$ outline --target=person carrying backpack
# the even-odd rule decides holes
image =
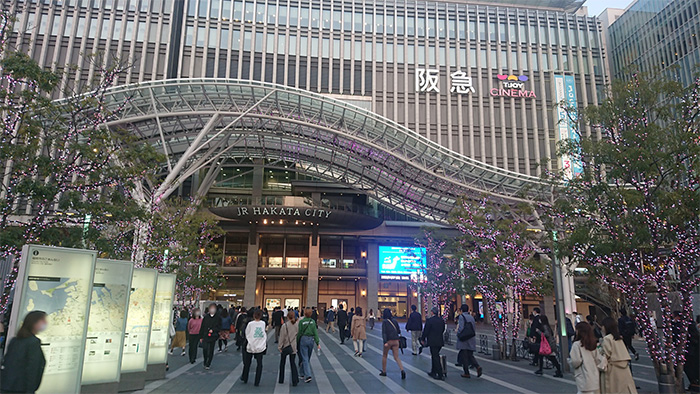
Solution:
[[[635,361],[639,360],[639,355],[635,348],[634,348],[632,344],[632,340],[636,330],[636,324],[634,320],[627,315],[627,312],[624,308],[620,310],[621,317],[618,320],[618,326],[619,332],[627,349],[635,355]]]
[[[469,313],[469,308],[467,304],[461,304],[461,313],[458,318],[458,327],[456,328],[457,336],[456,348],[459,352],[458,355],[458,359],[463,368],[463,373],[461,376],[464,378],[470,378],[469,366],[475,366],[477,373],[477,377],[482,376],[482,368],[478,363],[473,354],[476,349],[476,331],[475,320]]]

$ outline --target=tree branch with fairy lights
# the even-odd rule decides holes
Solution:
[[[560,146],[559,153],[581,161],[583,170],[579,176],[567,180],[563,175],[554,176],[554,182],[561,185],[548,215],[560,227],[560,252],[621,292],[634,313],[658,376],[665,375],[665,381],[671,378],[679,392],[683,392],[683,366],[685,362],[688,327],[692,322],[692,292],[699,285],[700,236],[700,78],[685,89],[676,82],[662,78],[648,79],[636,74],[629,83],[618,82],[613,85],[612,95],[599,106],[591,107],[576,113],[576,109],[568,109],[573,118],[580,115],[578,138],[566,140]],[[674,323],[674,312],[681,314],[681,323]]]

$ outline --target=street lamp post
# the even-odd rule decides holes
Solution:
[[[554,285],[555,297],[555,304],[558,315],[557,324],[558,334],[560,339],[559,344],[559,351],[560,361],[564,370],[568,372],[569,368],[567,361],[569,354],[568,341],[564,341],[567,337],[566,321],[567,317],[565,311],[562,270],[557,255],[557,232],[556,230],[552,232],[554,244],[554,251],[552,260],[553,266]]]

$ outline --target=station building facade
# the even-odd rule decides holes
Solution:
[[[573,130],[557,108],[560,101],[577,106],[595,105],[603,98],[608,76],[599,20],[581,13],[579,0],[508,0],[485,3],[465,1],[423,1],[211,0],[107,0],[29,1],[1,0],[16,18],[11,44],[30,55],[42,65],[66,72],[63,86],[91,81],[100,67],[118,58],[133,65],[118,81],[122,87],[164,81],[175,84],[211,77],[208,84],[224,86],[234,80],[286,87],[346,103],[382,120],[386,130],[400,128],[428,148],[399,157],[407,166],[416,161],[446,157],[452,162],[470,163],[484,172],[513,180],[519,185],[535,181],[542,171],[576,167],[572,163],[554,160],[557,140],[572,137]],[[312,155],[254,153],[237,148],[214,165],[192,174],[177,187],[177,194],[192,195],[204,184],[211,211],[219,216],[227,233],[220,242],[226,285],[211,296],[243,305],[329,306],[340,303],[374,309],[389,307],[401,317],[418,300],[406,277],[380,274],[380,246],[411,247],[426,223],[448,231],[445,212],[460,189],[444,188],[444,200],[439,191],[414,197],[411,188],[395,180],[382,185],[411,200],[414,206],[398,205],[371,188],[358,186],[337,158],[331,175],[322,177]],[[465,175],[472,167],[463,166],[460,174],[446,173],[441,165],[424,165],[423,174],[438,180]],[[366,169],[378,178],[387,173],[384,160],[368,152]],[[424,211],[421,204],[430,197],[442,205],[442,214]],[[494,188],[470,185],[472,192],[491,192],[504,183],[493,178]],[[367,138],[353,142],[375,148],[383,142]],[[345,149],[348,163],[361,153],[350,145]],[[313,119],[300,116],[293,121],[302,127]],[[192,141],[185,135],[175,142],[185,146]],[[346,119],[325,128],[339,127]],[[160,98],[152,97],[154,108]]]

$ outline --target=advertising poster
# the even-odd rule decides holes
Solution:
[[[78,393],[80,388],[85,343],[96,255],[94,251],[30,245],[24,245],[16,285],[16,291],[9,330],[8,341],[16,334],[26,314],[32,311],[39,310],[47,313],[48,326],[46,330],[37,335],[41,341],[46,364],[42,381],[37,393]]]
[[[176,277],[172,274],[158,274],[152,321],[150,340],[150,344],[148,354],[148,364],[158,364],[167,362],[167,349],[169,341],[169,330],[172,318],[172,311]]]
[[[91,301],[82,378],[82,385],[115,382],[119,381],[123,343],[129,297],[131,286],[133,266],[132,262],[101,259],[96,260]]]
[[[380,280],[408,280],[417,273],[426,262],[426,248],[416,247],[386,246],[378,246],[378,253]]]
[[[570,116],[574,114],[568,114],[566,110],[567,107],[577,108],[577,101],[575,83],[575,78],[571,75],[555,75],[555,84],[556,102],[561,104],[557,108],[557,117],[558,141],[569,140],[578,140],[578,136],[576,132],[576,119]],[[565,178],[572,179],[583,171],[581,162],[572,158],[568,155],[562,155],[560,164],[564,172]]]
[[[157,278],[157,270],[143,268],[135,268],[133,272],[124,338],[121,366],[121,373],[140,372],[146,371],[147,365],[148,350],[154,300]]]

